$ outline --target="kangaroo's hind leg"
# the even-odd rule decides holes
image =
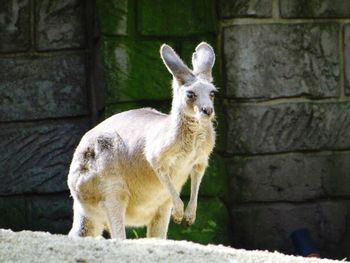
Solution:
[[[148,223],[147,230],[147,237],[150,238],[152,237],[157,238],[166,239],[167,237],[168,227],[170,219],[172,207],[172,203],[170,199],[164,203],[164,204],[160,206],[149,224]]]
[[[92,217],[87,215],[83,210],[83,209],[79,203],[79,201],[74,201],[74,212],[72,229],[70,231],[68,235],[71,237],[80,237],[93,236],[93,237],[101,235],[103,231],[104,225],[99,222]]]
[[[101,201],[100,205],[104,211],[106,216],[108,229],[112,239],[126,239],[125,224],[125,216],[127,207],[129,200],[129,193],[126,185],[122,178],[117,176],[112,177],[114,178],[105,179],[102,187],[104,191],[105,196],[103,201]]]

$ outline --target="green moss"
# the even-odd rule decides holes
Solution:
[[[196,222],[190,227],[182,225],[178,225],[170,221],[168,233],[168,239],[179,240],[186,240],[204,244],[219,244],[230,245],[232,240],[231,233],[229,226],[229,215],[226,207],[218,198],[213,198],[211,199],[200,199],[198,203]],[[146,237],[146,227],[141,228],[127,228],[127,238],[135,239],[136,238],[142,238]]]
[[[103,62],[105,70],[105,75],[107,87],[107,103],[114,103],[120,101],[151,100],[159,100],[170,99],[172,94],[171,87],[171,75],[163,64],[159,54],[159,49],[162,43],[159,41],[142,41],[130,40],[118,41],[112,38],[104,38],[102,44]]]
[[[226,197],[228,192],[228,180],[226,171],[225,162],[222,157],[216,154],[213,154],[210,159],[209,163],[209,167],[207,169],[202,181],[200,188],[199,194],[202,196],[209,196],[216,197],[214,196]],[[190,187],[190,178],[182,190],[182,196],[185,196],[189,197],[191,192]]]
[[[127,23],[128,7],[127,9],[128,0],[96,0],[97,13],[98,15],[100,28],[103,34],[112,35],[127,35]]]
[[[126,229],[126,235],[128,239],[132,239],[145,238],[146,236],[146,231],[147,231],[146,227],[138,228],[130,227]]]
[[[219,244],[230,245],[232,240],[231,235],[231,231],[229,228],[229,215],[226,207],[218,198],[214,198],[210,199],[200,199],[198,203],[196,222],[190,227],[175,224],[171,221],[169,226],[168,235],[168,239],[181,240],[186,240],[204,244]],[[146,227],[141,228],[127,228],[127,237],[133,239],[146,237]]]
[[[139,32],[144,35],[171,36],[183,36],[201,34],[216,32],[216,24],[214,3],[213,0],[199,0],[189,1],[185,0],[171,1],[155,0],[153,1],[143,0],[138,1],[138,14]]]
[[[224,244],[229,245],[231,239],[229,225],[229,217],[228,212],[226,207],[220,200],[216,198],[210,199],[200,199],[198,203],[198,207],[197,211],[196,222],[190,227],[186,227],[182,225],[177,225],[171,222],[168,233],[168,238],[176,240],[187,240],[203,244]]]

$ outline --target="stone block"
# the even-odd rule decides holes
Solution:
[[[299,1],[291,0],[280,0],[280,8],[281,16],[287,18],[316,18],[320,17],[331,18],[348,18],[350,15],[350,6],[348,1],[340,0],[297,0]]]
[[[200,199],[198,203],[198,207],[197,211],[196,222],[190,227],[186,227],[182,225],[178,225],[171,222],[168,233],[168,239],[181,240],[187,240],[203,244],[230,244],[231,238],[231,232],[229,228],[229,217],[228,212],[226,206],[218,199],[215,198],[211,199]]]
[[[228,124],[226,112],[226,109],[224,105],[225,104],[223,100],[219,97],[224,96],[221,94],[216,96],[215,103],[215,112],[216,120],[214,121],[214,125],[216,132],[216,141],[214,150],[220,152],[225,152],[227,148],[227,132]],[[224,92],[221,90],[219,90],[219,94],[220,93]]]
[[[30,5],[29,0],[10,0],[1,2],[0,19],[0,52],[11,52],[24,51],[29,49],[31,43],[30,36]]]
[[[14,231],[18,231],[26,229],[27,224],[26,215],[26,202],[24,198],[25,197],[17,196],[15,197],[0,197],[0,228],[5,229],[10,229]]]
[[[157,1],[140,0],[137,5],[138,23],[138,30],[142,35],[163,36],[185,36],[209,33],[215,33],[217,29],[216,24],[214,2],[211,0],[201,0],[188,1],[186,0],[170,1],[155,0]]]
[[[126,0],[111,0],[107,1],[103,0],[97,0],[96,2],[97,12],[99,20],[101,30],[103,34],[112,35],[127,35],[127,31],[128,1]]]
[[[200,196],[223,197],[227,197],[228,191],[229,190],[228,183],[228,178],[227,176],[225,160],[217,154],[213,153],[211,156],[209,161],[209,165],[202,180],[200,187],[199,194]],[[188,180],[182,191],[180,195],[189,197],[191,192],[190,183],[190,176]]]
[[[350,104],[345,102],[343,103],[285,103],[270,105],[246,105],[229,104],[227,107],[227,118],[226,123],[228,128],[227,139],[227,152],[237,154],[285,152],[307,150],[338,149],[348,149],[350,146]]]
[[[85,47],[86,38],[85,3],[81,0],[35,0],[36,9],[35,7],[36,27],[36,48],[39,50],[52,50],[72,48],[80,48]]]
[[[111,38],[104,38],[102,46],[107,90],[107,104],[123,101],[148,100],[161,100],[170,99],[172,95],[171,84],[172,77],[163,64],[159,54],[159,50],[162,43],[161,41],[135,41],[133,40],[121,42]]]
[[[73,204],[72,200],[67,192],[67,194],[54,195],[46,196],[36,196],[27,198],[27,205],[28,229],[35,231],[42,231],[49,232],[53,234],[68,234],[69,231],[72,225],[73,215]]]
[[[221,18],[244,17],[272,17],[272,0],[262,0],[258,1],[254,0],[235,0],[231,1],[223,0],[219,0],[219,12]]]
[[[233,158],[228,164],[228,175],[231,180],[230,185],[233,200],[237,202],[256,202],[279,201],[303,201],[334,196],[350,196],[350,191],[348,186],[350,183],[350,176],[348,172],[350,168],[350,164],[348,161],[350,158],[350,153],[335,153],[309,154],[294,153],[292,154],[268,155],[246,157],[242,156]]]
[[[327,202],[299,204],[268,204],[240,206],[233,207],[232,212],[233,234],[235,247],[250,249],[277,251],[288,254],[294,254],[294,248],[289,235],[294,231],[301,228],[307,228],[310,232],[312,238],[318,248],[320,248],[322,256],[331,255],[335,252],[341,254],[346,252],[339,249],[343,244],[343,240],[349,234],[347,224],[347,216],[349,212],[350,206],[349,202]],[[333,250],[338,246],[338,251]]]
[[[0,97],[0,121],[23,120],[27,120],[73,116],[88,114],[85,65],[85,58],[79,55],[66,55],[64,56],[40,57],[14,57],[0,58]]]
[[[338,40],[339,27],[336,23],[309,24],[282,24],[238,25],[226,27],[223,34],[224,46],[224,71],[226,75],[227,96],[237,98],[253,98],[264,99],[282,97],[304,96],[317,98],[338,96],[340,91],[339,61]]]
[[[69,166],[75,149],[79,142],[81,137],[88,127],[87,120],[79,121],[66,121],[44,122],[13,124],[0,124],[0,148],[4,149],[0,157],[0,195],[10,195],[26,193],[49,193],[66,191],[68,189],[67,184],[67,178]]]
[[[350,185],[350,161],[349,163],[350,158],[349,153],[346,152],[342,153],[331,153],[326,156],[325,160],[320,159],[319,166],[325,168],[322,170],[323,178],[323,187],[325,192],[327,196],[332,197],[346,197],[350,196],[350,190],[348,186]]]

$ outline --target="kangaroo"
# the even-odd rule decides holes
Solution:
[[[125,226],[147,226],[147,237],[166,238],[171,215],[175,223],[180,223],[184,220],[187,225],[191,225],[195,222],[199,187],[215,143],[215,133],[212,122],[214,118],[214,94],[217,90],[212,83],[212,69],[215,59],[213,48],[203,41],[196,48],[192,58],[193,70],[189,69],[170,46],[163,44],[160,50],[162,60],[173,77],[172,85],[173,95],[171,111],[168,115],[149,108],[131,110],[117,114],[107,119],[86,133],[82,138],[73,156],[68,177],[68,185],[74,201],[73,208],[74,213],[72,228],[68,235],[73,237],[94,236],[101,235],[104,230],[108,231],[113,239],[126,239]],[[190,175],[191,181],[191,195],[186,210],[178,194]]]

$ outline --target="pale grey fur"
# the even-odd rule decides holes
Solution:
[[[211,82],[211,73],[215,58],[214,52],[211,46],[203,42],[197,46],[192,60],[194,71],[190,70],[182,61],[170,46],[163,44],[160,51],[164,63],[173,76],[173,95],[171,114],[164,114],[152,109],[147,108],[127,111],[110,117],[85,134],[75,151],[68,176],[68,183],[74,202],[74,221],[69,236],[100,236],[103,230],[109,231],[112,238],[125,239],[125,226],[147,226],[147,237],[166,238],[171,214],[175,222],[179,223],[184,219],[189,226],[195,222],[199,186],[215,143],[215,133],[212,123],[214,117],[213,94],[216,89]],[[191,195],[186,211],[178,193],[190,175],[191,179]]]

